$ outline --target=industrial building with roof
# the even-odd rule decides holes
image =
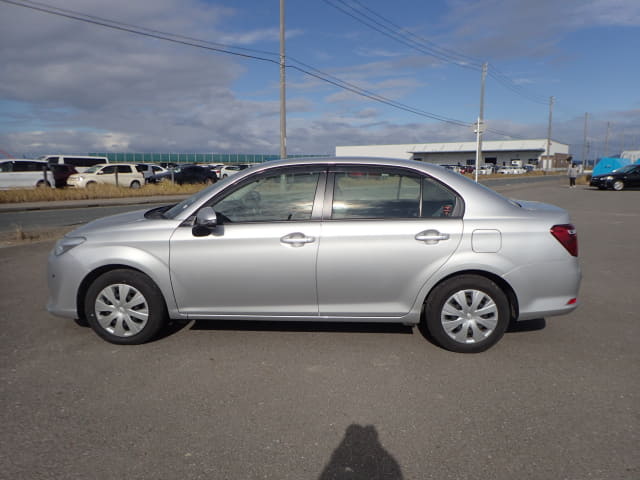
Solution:
[[[384,145],[336,146],[336,157],[381,157],[410,159],[442,165],[476,165],[476,142],[450,142],[442,143],[407,144]],[[549,152],[547,152],[548,139],[532,139],[526,140],[486,141],[482,142],[482,158],[480,165],[489,164],[493,166],[530,165],[537,169],[563,169],[571,159],[569,152],[569,145],[550,140]]]

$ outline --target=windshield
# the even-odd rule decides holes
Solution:
[[[627,165],[622,167],[612,171],[614,172],[612,173],[627,173],[631,171],[635,168],[636,165],[632,165],[634,164],[630,165]]]
[[[175,205],[164,213],[164,218],[173,219],[186,209],[206,197],[210,196],[211,190],[232,181],[233,177],[228,177],[223,179],[187,198],[181,202]]]
[[[94,173],[101,169],[103,165],[94,165],[85,170],[85,173]]]

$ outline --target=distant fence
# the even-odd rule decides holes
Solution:
[[[262,163],[268,161],[279,159],[281,157],[276,154],[260,154],[218,153],[142,153],[120,152],[90,152],[89,155],[107,157],[110,162],[139,163],[226,163]],[[325,156],[327,155],[288,155],[288,158],[307,158]]]

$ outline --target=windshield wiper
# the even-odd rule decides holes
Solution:
[[[150,218],[154,219],[161,218],[166,218],[164,214],[164,213],[175,205],[176,204],[171,204],[169,205],[165,205],[151,209],[144,213],[145,218]]]

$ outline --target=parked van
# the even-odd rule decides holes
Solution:
[[[54,181],[48,163],[44,161],[27,159],[7,159],[5,160],[0,160],[0,188],[6,189],[7,188],[44,187],[50,187]]]
[[[108,157],[90,156],[66,155],[45,155],[38,158],[47,162],[50,164],[65,164],[73,166],[78,172],[82,172],[93,165],[109,163]]]

